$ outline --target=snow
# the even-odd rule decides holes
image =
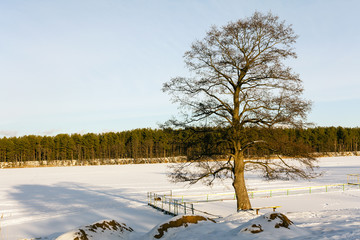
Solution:
[[[120,239],[128,239],[130,234],[133,230],[132,228],[127,226],[124,224],[119,223],[114,220],[104,220],[93,224],[65,233],[58,237],[57,240],[82,239],[87,239],[87,238],[103,240]]]
[[[115,220],[135,230],[128,237],[132,239],[146,239],[152,229],[163,222],[170,221],[172,217],[147,206],[147,192],[173,190],[173,194],[188,194],[232,192],[231,181],[218,182],[211,188],[198,184],[192,186],[170,183],[166,177],[168,164],[93,166],[73,167],[41,168],[0,169],[0,239],[10,240],[25,239],[55,239],[61,235],[73,231],[80,226],[86,226],[104,219]],[[204,222],[192,225],[177,232],[171,239],[239,239],[239,234],[245,239],[360,239],[360,187],[348,187],[343,191],[305,193],[298,195],[268,197],[251,199],[252,207],[281,206],[277,211],[283,213],[294,223],[292,231],[286,229],[281,233],[272,229],[269,234],[261,233],[255,234],[239,231],[256,219],[265,216],[252,213],[235,213],[235,201],[200,203],[193,205],[197,209],[221,216],[216,223]],[[346,183],[346,174],[360,173],[360,157],[330,157],[319,159],[320,171],[324,175],[310,181],[264,181],[255,173],[248,173],[246,176],[248,189],[252,191],[258,190],[315,186],[331,184]],[[273,209],[262,209],[259,214],[266,214]]]

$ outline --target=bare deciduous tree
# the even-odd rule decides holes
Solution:
[[[246,134],[246,129],[250,127],[272,128],[281,127],[304,127],[307,112],[311,109],[311,102],[302,98],[303,87],[298,75],[292,72],[291,68],[284,65],[284,59],[297,57],[292,47],[297,38],[291,26],[279,21],[278,17],[270,13],[266,14],[255,12],[251,17],[232,22],[220,28],[213,26],[203,39],[193,43],[190,50],[186,52],[184,56],[186,65],[192,75],[191,77],[177,77],[164,84],[163,91],[168,93],[172,96],[172,100],[177,103],[183,108],[181,120],[171,120],[172,125],[183,127],[210,126],[217,126],[227,130],[227,134],[221,141],[226,142],[229,150],[221,154],[229,157],[229,161],[217,162],[195,161],[195,167],[192,160],[175,168],[172,177],[177,181],[187,181],[194,183],[200,180],[207,180],[210,184],[213,178],[221,177],[233,177],[233,185],[237,199],[237,210],[247,210],[251,208],[244,177],[245,169],[262,169],[266,178],[292,177],[313,178],[314,159],[297,152],[292,160],[280,157],[281,152],[277,152],[280,156],[275,159],[271,158],[248,160],[244,158],[245,150],[257,144],[267,147],[271,146],[263,139],[254,139],[250,141]]]

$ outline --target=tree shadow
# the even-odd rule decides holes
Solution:
[[[19,185],[14,188],[9,197],[12,201],[16,202],[16,209],[11,209],[19,213],[12,215],[9,220],[14,224],[7,224],[8,232],[19,233],[19,236],[11,236],[15,238],[33,237],[31,238],[48,236],[56,232],[62,233],[83,225],[88,225],[104,219],[112,219],[125,224],[140,232],[146,232],[155,225],[168,217],[147,206],[146,197],[143,193],[131,194],[123,189],[118,189],[68,182],[64,182],[54,185],[35,185],[29,184]]]

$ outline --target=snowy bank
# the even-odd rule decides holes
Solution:
[[[0,239],[10,240],[27,239],[54,239],[80,226],[88,226],[103,219],[113,219],[119,223],[124,223],[135,231],[128,235],[134,237],[144,236],[159,224],[169,221],[171,217],[147,206],[147,192],[173,190],[174,193],[212,193],[232,191],[231,181],[218,182],[211,188],[198,184],[191,186],[170,183],[166,177],[167,168],[168,164],[140,164],[136,165],[89,166],[77,167],[0,169]],[[345,191],[285,196],[251,199],[253,207],[274,206],[282,206],[278,210],[285,215],[299,228],[309,233],[308,239],[360,239],[360,187],[354,185],[354,189]],[[310,181],[305,180],[297,181],[264,181],[255,173],[246,173],[247,185],[249,189],[256,190],[342,183],[346,182],[346,174],[353,173],[360,173],[360,157],[319,158],[320,171],[324,173],[321,177]],[[185,228],[182,234],[186,236],[194,235],[191,239],[202,239],[203,235],[217,239],[222,239],[220,234],[240,227],[258,216],[234,214],[236,207],[235,200],[201,204],[195,204],[194,207],[210,213],[223,216],[214,223],[201,221],[194,227]],[[253,239],[261,233],[247,235]],[[260,214],[266,214],[266,210],[261,210]]]

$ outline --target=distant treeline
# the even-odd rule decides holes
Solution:
[[[56,136],[39,136],[31,135],[27,136],[6,138],[6,137],[0,139],[0,162],[55,160],[83,160],[96,159],[143,158],[154,158],[178,156],[189,156],[201,148],[217,149],[219,153],[225,145],[217,145],[218,140],[222,138],[226,133],[226,129],[214,129],[203,131],[205,129],[188,129],[181,130],[165,129],[138,129],[116,133],[112,132],[98,134],[90,133],[82,135],[80,134],[60,134]],[[299,129],[273,129],[270,134],[267,130],[252,128],[247,129],[246,137],[251,141],[263,138],[271,139],[275,145],[277,140],[286,147],[287,141],[300,143],[314,152],[333,152],[360,151],[360,128],[326,127],[315,127],[317,128]],[[264,155],[263,149],[254,147],[247,150],[246,154],[251,155]],[[272,138],[265,137],[271,134]]]

